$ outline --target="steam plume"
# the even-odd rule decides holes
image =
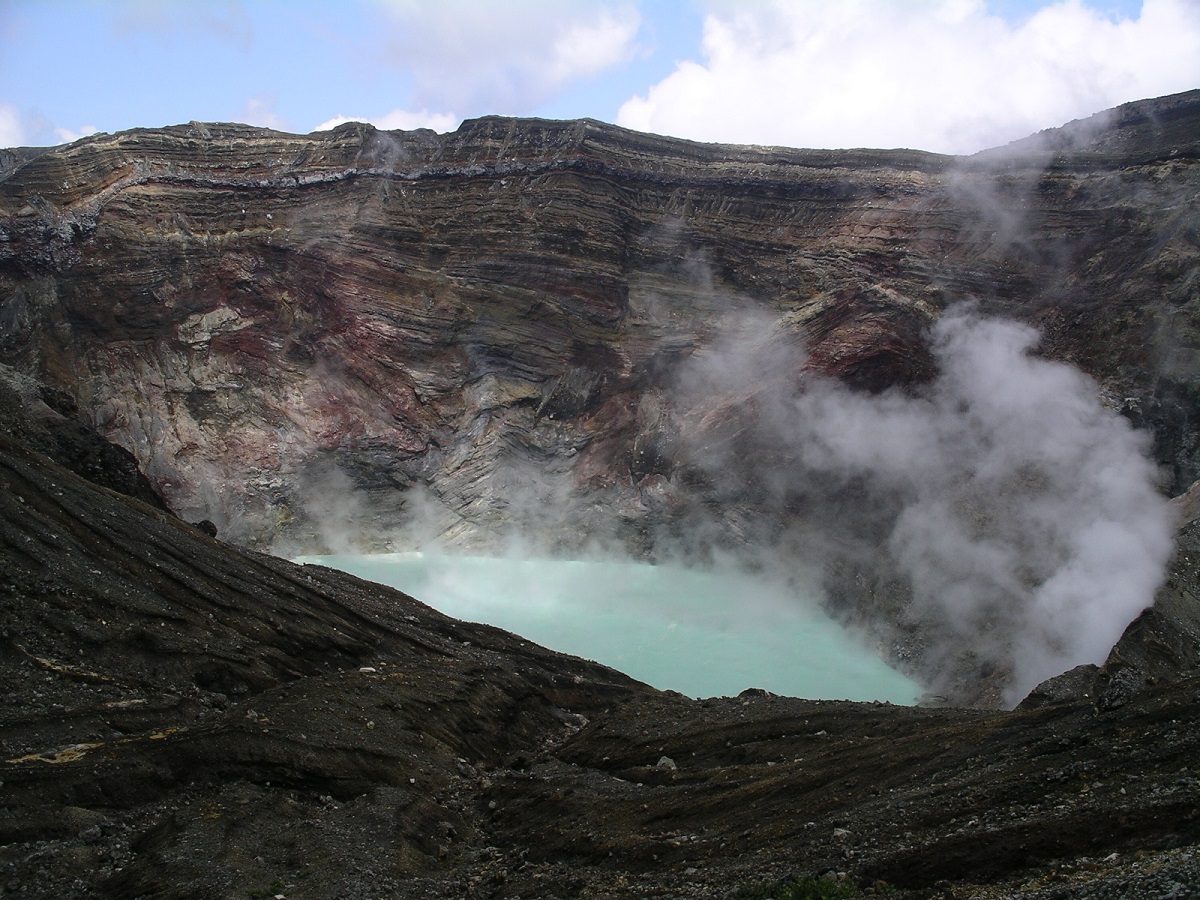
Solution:
[[[972,658],[1009,676],[1006,700],[1014,704],[1039,682],[1079,664],[1101,662],[1129,622],[1152,601],[1172,548],[1172,518],[1148,456],[1148,437],[1101,404],[1096,383],[1072,367],[1034,355],[1038,332],[1019,323],[982,317],[968,304],[949,310],[930,328],[929,340],[938,375],[924,387],[869,394],[808,371],[800,337],[782,320],[757,317],[743,309],[731,314],[722,336],[696,350],[661,396],[638,439],[668,460],[635,485],[594,491],[574,479],[571,454],[512,450],[484,474],[468,472],[447,484],[459,493],[443,498],[412,489],[404,493],[406,525],[390,535],[389,546],[470,546],[551,555],[618,548],[630,527],[654,536],[640,548],[658,559],[725,561],[752,551],[761,566],[791,579],[846,560],[871,577],[902,580],[912,590],[910,616],[934,643],[923,652],[925,678],[954,680],[954,660]],[[335,550],[371,545],[387,517],[336,472],[307,513]],[[897,609],[879,609],[876,597],[861,605],[869,617],[895,619]]]
[[[825,378],[804,378],[798,390],[763,392],[763,370],[796,371],[804,360],[786,361],[782,342],[742,337],[737,348],[700,359],[690,380],[731,398],[753,397],[754,427],[725,448],[746,458],[748,445],[778,464],[772,483],[807,506],[802,518],[820,521],[827,533],[851,533],[867,524],[884,525],[883,539],[873,546],[910,582],[920,617],[940,623],[951,640],[980,648],[982,656],[1013,669],[1007,700],[1014,703],[1038,682],[1080,663],[1100,663],[1131,619],[1152,602],[1172,547],[1172,522],[1166,502],[1155,489],[1156,472],[1148,457],[1147,437],[1100,403],[1096,384],[1072,367],[1032,355],[1039,334],[1024,324],[980,317],[967,305],[948,312],[930,331],[940,375],[920,392],[864,394]],[[731,471],[730,459],[707,448],[702,464]],[[857,500],[836,505],[833,498],[852,490]],[[757,367],[752,380],[744,365]]]

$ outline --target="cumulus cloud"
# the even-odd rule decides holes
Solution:
[[[521,114],[540,104],[571,83],[597,75],[631,57],[642,18],[633,4],[571,4],[545,0],[517,0],[500,4],[470,4],[463,2],[424,3],[417,0],[384,0],[393,31],[388,42],[386,61],[408,69],[413,79],[412,99],[416,105],[433,109],[482,110],[504,114]]]
[[[1191,89],[1200,84],[1200,4],[1192,0],[1146,0],[1137,19],[1114,19],[1078,0],[1053,3],[1015,25],[990,12],[984,0],[930,0],[920,3],[852,0],[836,3],[775,0],[758,4],[725,4],[705,17],[701,62],[682,61],[670,76],[621,106],[618,123],[635,129],[709,141],[817,147],[907,147],[951,153],[971,153],[1126,102]]]
[[[367,122],[382,130],[401,130],[408,131],[425,128],[441,133],[452,131],[458,127],[460,119],[452,113],[432,113],[424,109],[418,112],[413,112],[401,109],[396,109],[379,116],[348,116],[340,114],[314,126],[313,131],[326,131],[348,122]]]
[[[597,76],[632,58],[642,18],[633,4],[566,4],[549,0],[518,0],[503,4],[469,4],[461,0],[432,4],[409,0],[380,0],[388,22],[381,65],[401,70],[410,80],[409,106],[374,115],[340,114],[315,125],[314,131],[327,130],[349,121],[366,121],[382,129],[453,131],[462,120],[458,112],[523,115],[571,85]]]

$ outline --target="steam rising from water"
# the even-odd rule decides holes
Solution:
[[[926,386],[867,394],[808,371],[799,336],[783,321],[732,313],[724,337],[694,351],[655,403],[659,450],[674,460],[667,469],[629,486],[589,492],[573,480],[574,456],[516,455],[481,482],[494,495],[495,519],[514,530],[514,547],[536,557],[565,536],[621,544],[621,528],[644,521],[657,559],[709,558],[757,552],[756,564],[785,578],[847,561],[867,579],[898,580],[912,588],[912,607],[902,614],[924,625],[926,678],[970,653],[978,663],[1011,674],[1006,699],[1014,704],[1040,681],[1083,663],[1101,663],[1128,623],[1152,601],[1172,548],[1172,518],[1148,456],[1148,438],[1100,403],[1097,385],[1073,367],[1034,356],[1038,332],[1015,322],[984,318],[966,304],[945,313],[930,329],[930,346],[939,375]],[[437,537],[469,525],[452,497],[441,498],[438,482],[404,494],[411,521],[394,535],[398,548],[437,548]],[[327,512],[327,547],[341,552],[357,549],[352,530],[380,518],[341,481]],[[488,496],[473,501],[486,512]]]
[[[752,333],[705,360],[693,380],[728,396],[737,396],[740,377],[757,410],[752,431],[726,448],[744,454],[747,446],[769,447],[778,464],[774,486],[810,504],[808,519],[825,517],[828,533],[852,531],[871,514],[889,527],[877,548],[911,584],[918,608],[946,626],[948,655],[962,642],[979,648],[981,657],[1013,668],[1008,700],[1015,703],[1038,682],[1084,662],[1101,663],[1126,626],[1153,598],[1172,548],[1172,521],[1166,502],[1155,489],[1156,472],[1148,457],[1148,439],[1099,402],[1096,384],[1074,368],[1031,355],[1039,334],[1020,323],[981,318],[966,306],[947,313],[932,329],[932,348],[941,374],[920,393],[863,394],[828,379],[809,378],[796,390],[759,390],[763,370],[796,371],[782,342]],[[857,496],[853,511],[828,502],[842,491]],[[746,367],[751,359],[758,373],[750,377]]]

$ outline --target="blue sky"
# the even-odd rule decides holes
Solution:
[[[973,152],[1125,102],[1200,87],[1200,0],[685,0],[340,0],[0,0],[0,146],[58,144],[90,132],[201,121],[240,121],[303,133],[358,117],[382,127],[454,129],[463,118],[492,114],[562,118],[591,117],[643,130],[702,140],[814,147],[906,146],[945,152]]]

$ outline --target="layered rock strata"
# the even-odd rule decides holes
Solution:
[[[764,395],[821,374],[869,392],[922,383],[935,374],[926,333],[947,306],[963,299],[1041,329],[1041,352],[1081,367],[1097,379],[1110,404],[1153,432],[1168,491],[1176,492],[1200,474],[1196,418],[1200,94],[1195,92],[1129,106],[967,160],[909,151],[810,151],[697,144],[633,133],[592,121],[473,120],[452,134],[381,132],[359,123],[304,137],[233,125],[198,124],[91,137],[50,151],[13,151],[0,158],[0,358],[71,394],[90,423],[133,455],[172,509],[188,520],[211,520],[225,538],[247,545],[316,549],[361,539],[373,547],[429,539],[479,546],[508,531],[532,531],[567,549],[598,539],[646,554],[762,544],[786,526],[819,527],[805,497],[781,500],[767,477],[787,448],[731,445]],[[804,352],[741,379],[736,390],[688,396],[687,367],[734,333],[760,327]],[[848,589],[863,578],[854,561],[836,596],[845,611],[898,623],[885,598]],[[724,471],[697,462],[714,443],[739,447]],[[860,519],[886,532],[887,510]]]

